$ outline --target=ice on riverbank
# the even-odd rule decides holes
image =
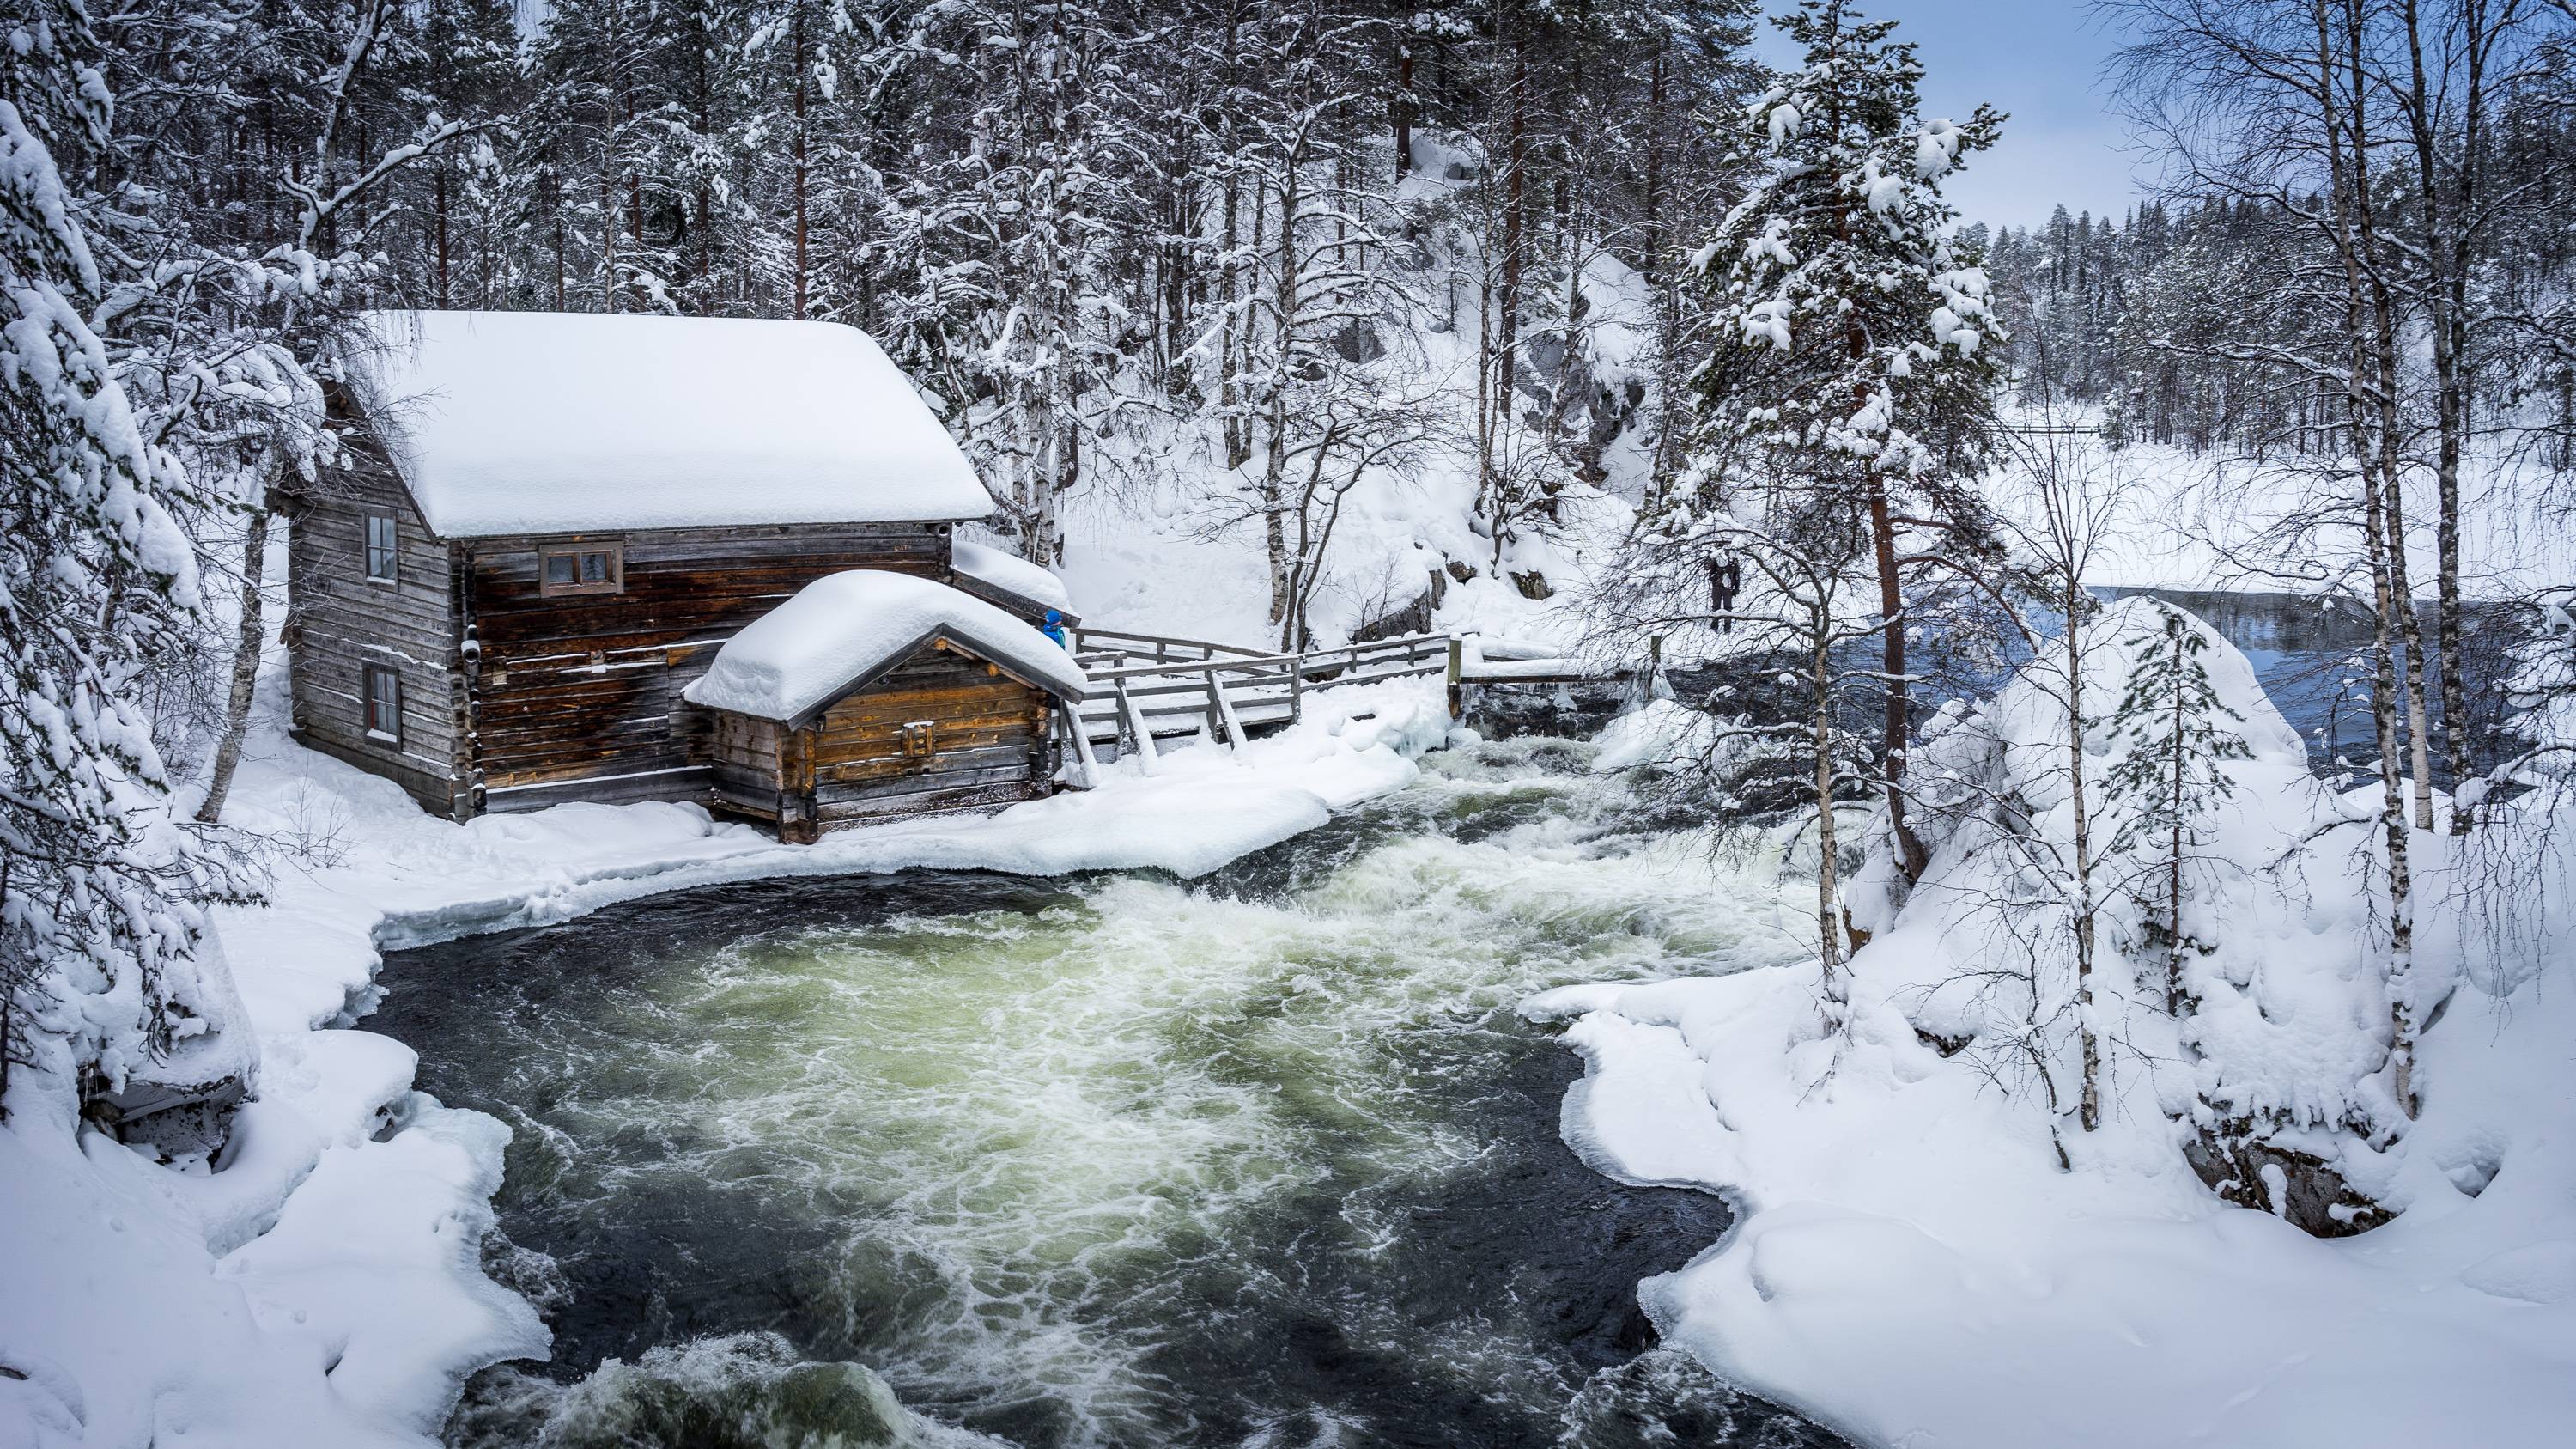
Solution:
[[[560,920],[636,896],[726,881],[935,867],[1043,874],[1132,867],[1195,876],[1324,822],[1333,811],[1412,782],[1415,756],[1444,742],[1451,729],[1436,680],[1309,693],[1304,723],[1245,749],[1168,749],[1151,773],[1134,760],[1107,768],[1100,788],[983,815],[936,818],[839,833],[799,848],[685,805],[568,806],[458,825],[425,815],[393,785],[289,744],[268,718],[236,785],[228,821],[285,843],[266,908],[220,913],[219,928],[260,1053],[255,1089],[218,1173],[176,1173],[72,1125],[73,1102],[13,1093],[19,1112],[0,1139],[0,1366],[0,1446],[192,1444],[262,1449],[432,1444],[462,1376],[499,1359],[544,1355],[548,1335],[529,1306],[483,1277],[478,1260],[508,1129],[412,1091],[415,1054],[393,1039],[339,1026],[365,1001],[382,949],[456,934]]]

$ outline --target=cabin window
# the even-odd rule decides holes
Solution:
[[[541,594],[548,597],[568,595],[619,593],[623,589],[622,547],[613,545],[569,546],[541,549]]]
[[[398,533],[396,520],[391,513],[372,513],[366,516],[365,563],[365,578],[375,582],[395,582],[397,578],[398,552]]]
[[[364,707],[366,732],[370,738],[399,745],[401,741],[401,684],[399,676],[392,668],[369,664],[364,671]]]

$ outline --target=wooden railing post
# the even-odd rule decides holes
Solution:
[[[1211,706],[1226,736],[1231,750],[1240,757],[1248,744],[1246,733],[1232,702],[1224,692],[1216,668],[1210,667],[1205,674]]]
[[[1463,636],[1452,635],[1448,642],[1446,673],[1446,689],[1449,714],[1453,721],[1463,719]]]
[[[1116,681],[1116,693],[1119,704],[1136,744],[1136,753],[1146,774],[1159,773],[1159,753],[1152,737],[1150,725],[1128,690],[1126,679]]]
[[[1062,716],[1069,734],[1078,766],[1079,788],[1088,790],[1096,787],[1099,781],[1099,764],[1088,734],[1088,725],[1082,716],[1080,702],[1075,701],[1063,710]]]

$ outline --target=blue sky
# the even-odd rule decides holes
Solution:
[[[2130,154],[2101,77],[2102,63],[2119,41],[2081,0],[1861,0],[1867,14],[1900,21],[1899,38],[1914,41],[1927,72],[1923,90],[1926,115],[1964,115],[1982,100],[2011,113],[2001,141],[1947,188],[1953,201],[1969,219],[2024,227],[2044,222],[2054,204],[2118,215],[2140,190],[2134,175],[2144,165]],[[1773,64],[1791,64],[1799,58],[1766,23],[1759,50]]]

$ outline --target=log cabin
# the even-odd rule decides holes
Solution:
[[[389,311],[373,315],[329,395],[343,455],[279,497],[289,525],[287,640],[294,739],[399,785],[426,809],[458,819],[569,802],[694,801],[808,838],[822,825],[1030,797],[1050,790],[1067,679],[1030,645],[1063,652],[1040,626],[1070,613],[1060,585],[1042,569],[955,536],[993,507],[970,465],[905,377],[866,334],[839,324],[625,315]],[[710,708],[687,697],[734,638],[823,579],[852,574],[917,581],[917,589],[828,591],[847,607],[898,606],[916,624],[899,655],[856,662],[813,717],[776,718]],[[853,616],[818,631],[854,661],[887,636]],[[756,757],[821,772],[748,782]],[[807,606],[768,636],[816,634],[819,606]],[[775,729],[767,756],[751,740]]]

